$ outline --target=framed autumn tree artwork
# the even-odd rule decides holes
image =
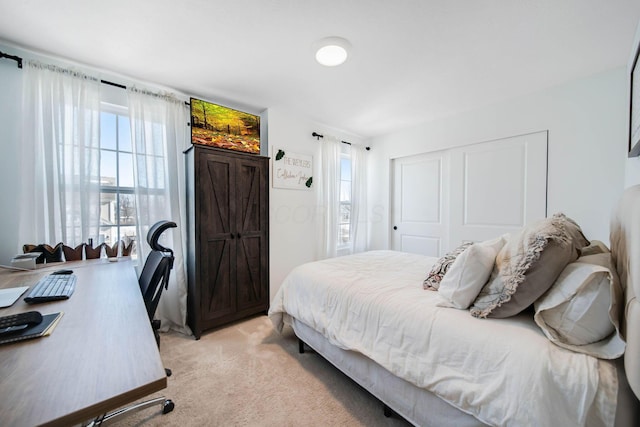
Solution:
[[[191,97],[190,101],[191,121],[191,138],[193,143],[255,154],[260,154],[260,116],[247,113]]]

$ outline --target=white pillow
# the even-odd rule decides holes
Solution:
[[[473,244],[467,248],[459,255],[441,280],[438,291],[439,296],[445,300],[439,306],[453,307],[466,310],[474,301],[483,287],[487,282],[492,272],[497,254],[506,242],[506,235],[495,239]]]
[[[623,354],[626,345],[619,331],[619,311],[622,301],[622,290],[615,269],[612,264],[610,252],[580,257],[577,261],[567,265],[554,284],[534,305],[535,309],[534,320],[552,342],[562,347],[575,351],[606,359],[617,358]]]

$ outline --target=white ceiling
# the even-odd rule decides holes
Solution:
[[[640,0],[209,0],[0,0],[0,40],[42,53],[46,53],[168,87],[215,102],[231,101],[257,111],[275,106],[302,113],[317,121],[367,138],[407,126],[486,105],[588,75],[626,65],[640,15]],[[347,38],[353,46],[352,57],[341,67],[328,68],[315,63],[311,44],[329,35]]]

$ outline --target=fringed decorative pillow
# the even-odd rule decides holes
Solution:
[[[497,255],[495,265],[488,282],[483,288],[471,307],[471,314],[475,317],[489,317],[503,318],[516,315],[531,305],[552,286],[556,279],[567,265],[578,258],[578,250],[589,244],[578,225],[563,214],[559,213],[547,218],[527,225],[518,233],[513,235]]]

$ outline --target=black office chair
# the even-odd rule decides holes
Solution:
[[[160,339],[158,331],[160,327],[160,320],[154,320],[154,316],[161,296],[162,290],[168,288],[169,277],[170,271],[173,267],[174,259],[173,251],[171,249],[161,246],[158,241],[162,233],[169,228],[173,228],[177,227],[176,223],[171,221],[163,220],[153,225],[149,230],[147,236],[147,240],[152,250],[148,256],[141,274],[139,278],[139,284],[147,310],[148,315],[151,322],[158,347],[160,344]],[[167,371],[168,376],[172,374]]]
[[[162,291],[168,287],[170,271],[173,267],[174,255],[172,250],[159,244],[158,240],[163,232],[168,229],[177,227],[175,222],[164,220],[158,222],[151,227],[147,234],[147,241],[152,250],[148,256],[138,281],[143,297],[158,347],[160,343],[159,331],[160,321],[154,318]],[[162,405],[163,414],[171,412],[174,408],[174,403],[169,399],[159,397],[124,408],[118,410],[112,413],[101,416],[92,421],[88,426],[106,425],[129,414],[158,404]],[[170,369],[165,369],[167,376],[171,375]]]

